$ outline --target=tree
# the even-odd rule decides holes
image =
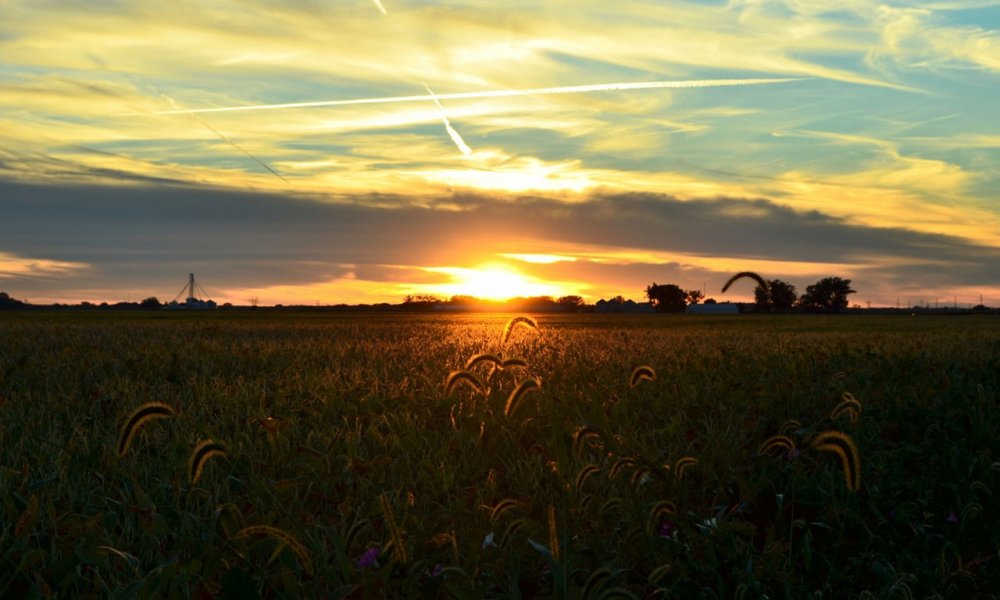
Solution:
[[[143,309],[160,309],[161,305],[160,301],[155,297],[149,297],[140,302],[139,306]]]
[[[796,302],[797,297],[795,286],[778,278],[767,281],[767,290],[758,284],[754,290],[755,301],[758,309],[765,310],[777,310],[782,311],[790,309]]]
[[[575,312],[585,305],[582,297],[577,295],[570,295],[561,297],[556,300],[556,303],[560,306],[571,312]]]
[[[687,304],[696,304],[700,302],[705,296],[704,292],[700,290],[686,290],[686,298]]]
[[[0,309],[8,309],[19,308],[23,307],[25,303],[11,297],[5,292],[0,292]]]
[[[840,312],[848,306],[848,295],[857,292],[850,287],[851,280],[837,277],[826,277],[807,287],[805,292],[799,300],[799,304],[807,310],[825,312]]]
[[[661,284],[654,283],[646,288],[645,293],[647,298],[651,301],[658,312],[681,312],[685,310],[688,296],[686,292],[678,286],[674,284]]]

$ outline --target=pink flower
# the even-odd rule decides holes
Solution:
[[[953,511],[949,511],[946,521],[949,523],[958,523],[958,518],[954,512]]]
[[[380,553],[380,549],[377,547],[370,547],[359,558],[356,564],[358,569],[374,568],[378,568],[379,566],[377,559]]]
[[[668,520],[663,520],[660,525],[659,532],[660,537],[663,537],[668,539],[672,539],[677,528],[676,524]]]

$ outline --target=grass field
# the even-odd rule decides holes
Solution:
[[[502,341],[509,315],[297,315],[260,313],[201,314],[18,313],[0,316],[0,597],[235,598],[273,597],[830,598],[988,597],[1000,589],[1000,319],[992,317],[760,316],[737,317],[538,315],[536,328],[520,324]],[[484,358],[446,394],[448,376],[483,352],[509,362],[503,369]],[[160,418],[126,426],[132,411],[153,401],[147,412]],[[531,379],[540,385],[512,397],[519,385]],[[638,376],[649,365],[656,378]]]

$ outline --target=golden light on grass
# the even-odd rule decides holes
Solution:
[[[856,492],[860,489],[860,459],[857,447],[853,440],[850,436],[839,431],[831,430],[819,433],[812,441],[812,446],[819,450],[833,452],[840,458],[842,465],[846,484],[849,490]]]
[[[264,535],[271,537],[290,549],[296,557],[305,572],[311,575],[313,572],[313,567],[310,555],[306,549],[297,538],[285,531],[275,527],[264,525],[247,526],[236,534],[236,539],[244,539],[255,536]]]
[[[168,405],[158,402],[149,402],[140,406],[132,412],[121,429],[117,446],[117,453],[121,457],[126,454],[138,430],[146,424],[154,420],[169,418],[175,415],[174,409]]]

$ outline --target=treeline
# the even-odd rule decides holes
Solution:
[[[779,279],[767,280],[752,272],[743,272],[735,275],[726,283],[722,290],[724,294],[737,279],[747,278],[755,281],[753,309],[758,312],[790,312],[795,311],[833,313],[841,312],[848,307],[848,296],[857,292],[851,286],[851,280],[838,277],[826,277],[807,287],[804,293],[798,294],[795,285]],[[645,296],[653,305],[658,312],[684,312],[689,305],[701,303],[710,304],[718,303],[714,298],[705,299],[704,293],[699,290],[685,290],[675,284],[658,284],[654,282],[645,289]]]
[[[518,297],[506,300],[492,300],[464,295],[456,295],[448,299],[444,299],[431,295],[410,295],[405,297],[400,309],[410,311],[450,310],[461,311],[509,311],[513,312],[523,310],[546,311],[579,312],[593,309],[593,305],[588,305],[580,295],[569,295],[556,298],[551,296]]]

